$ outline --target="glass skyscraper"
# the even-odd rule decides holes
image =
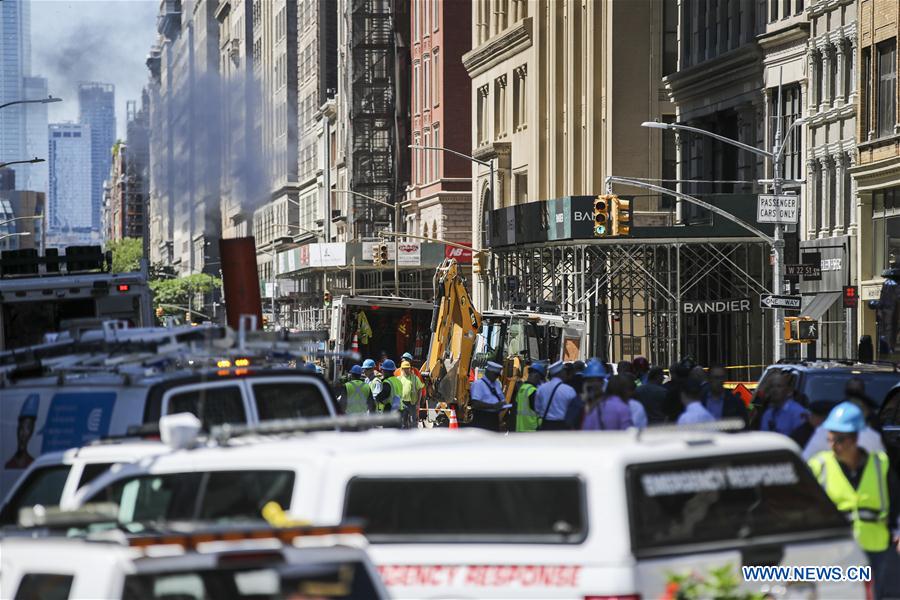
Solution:
[[[24,78],[30,74],[30,0],[2,0],[0,4],[0,105],[24,99]],[[21,104],[0,109],[0,162],[22,160],[30,157],[26,156],[26,140],[25,109]],[[17,171],[17,180],[21,180],[30,165],[12,167]]]
[[[49,176],[48,229],[51,233],[68,232],[66,233],[85,232],[100,227],[94,223],[91,210],[92,204],[92,161],[93,147],[90,127],[81,124],[69,123],[49,124]]]
[[[79,84],[79,122],[89,128],[91,151],[91,184],[90,205],[91,227],[97,230],[101,228],[101,215],[103,199],[103,182],[109,175],[112,159],[111,151],[116,139],[115,100],[115,85],[104,83],[91,82]]]

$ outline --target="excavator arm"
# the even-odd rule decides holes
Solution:
[[[434,402],[456,403],[463,415],[468,402],[469,373],[477,335],[481,328],[482,316],[473,306],[455,259],[446,259],[437,269],[433,280],[434,292],[434,308],[431,325],[431,338],[427,358],[421,373],[426,381],[428,397]]]

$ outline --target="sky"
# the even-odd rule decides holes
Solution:
[[[50,95],[62,98],[63,102],[48,104],[50,122],[78,121],[77,87],[79,81],[95,81],[114,84],[118,138],[125,139],[125,108],[127,100],[140,100],[141,88],[149,81],[145,61],[151,46],[156,40],[156,20],[159,4],[157,0],[32,0],[32,74],[47,77]]]

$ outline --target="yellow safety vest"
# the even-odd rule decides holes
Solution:
[[[398,410],[401,408],[403,390],[404,390],[403,380],[401,378],[394,376],[389,377],[382,382],[391,386],[391,408]]]
[[[422,383],[416,375],[412,373],[408,376],[401,375],[394,378],[402,382],[401,400],[405,404],[417,404],[418,402],[420,390],[424,387]]]
[[[861,548],[869,552],[879,552],[887,549],[890,542],[890,532],[888,524],[889,501],[887,480],[889,465],[888,456],[883,452],[870,452],[858,488],[854,489],[844,474],[833,452],[829,450],[820,452],[811,458],[808,464],[829,497],[840,511],[852,522],[854,535]]]
[[[367,401],[369,387],[363,380],[350,380],[345,383],[345,387],[347,394],[347,414],[353,414],[364,413],[368,410]]]
[[[540,420],[538,414],[530,407],[529,398],[538,389],[533,385],[527,382],[522,382],[516,395],[516,432],[530,432],[537,431]]]

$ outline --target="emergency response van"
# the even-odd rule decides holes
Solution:
[[[164,530],[147,530],[135,533],[115,529],[79,537],[44,535],[37,537],[6,537],[0,543],[0,598],[15,600],[48,599],[59,600],[93,598],[114,599],[152,598],[187,599],[337,598],[355,600],[384,599],[388,595],[365,551],[365,540],[355,526],[274,528],[263,525],[210,527],[200,524]]]
[[[225,423],[253,424],[267,420],[335,415],[334,398],[325,380],[284,348],[263,351],[249,340],[233,341],[231,329],[211,327],[166,329],[108,331],[0,355],[0,497],[5,496],[18,477],[40,455],[79,447],[99,438],[124,435],[137,426],[157,424],[162,415],[187,411],[199,416],[206,428]]]
[[[715,569],[728,569],[744,589],[767,592],[774,598],[865,598],[865,584],[858,581],[803,583],[744,583],[741,566],[767,565],[848,567],[868,564],[847,523],[828,499],[787,437],[765,433],[730,434],[668,430],[664,432],[573,432],[502,436],[480,431],[373,431],[355,434],[318,433],[286,440],[242,439],[161,456],[148,464],[132,464],[98,478],[77,494],[75,503],[113,502],[124,521],[166,518],[231,515],[249,518],[269,501],[277,501],[296,519],[327,523],[361,518],[371,545],[369,551],[392,595],[398,598],[659,598],[680,574],[710,579]],[[197,497],[189,512],[170,500]]]

